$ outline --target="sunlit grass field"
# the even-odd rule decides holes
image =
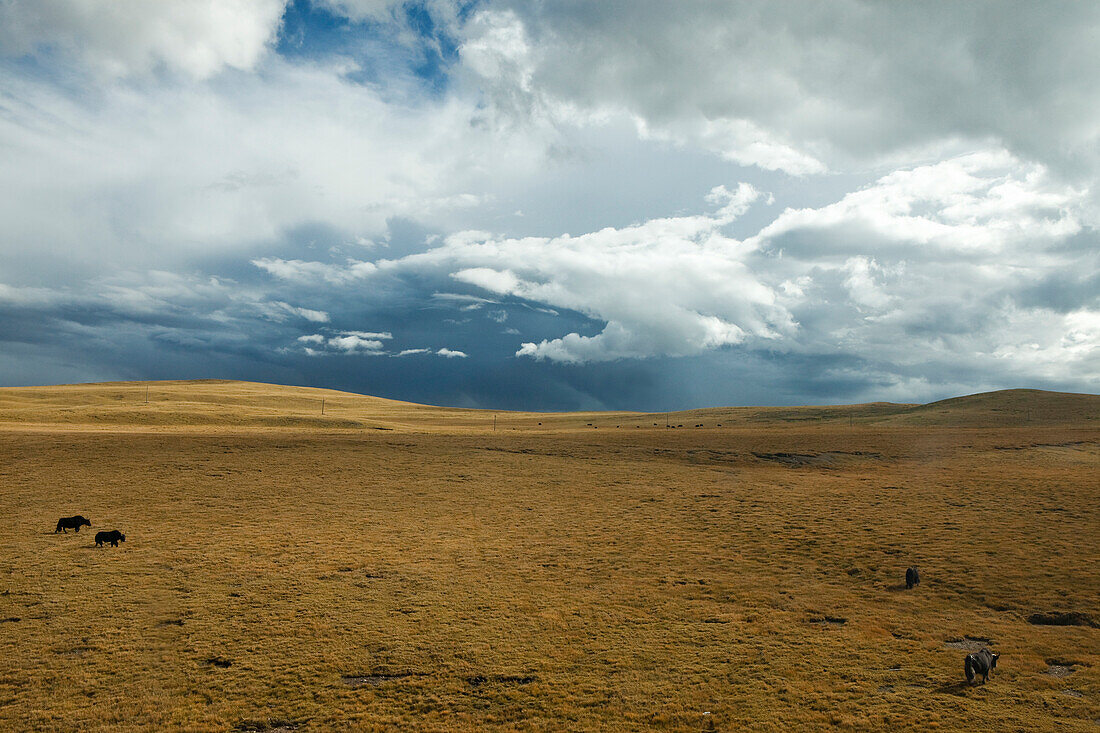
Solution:
[[[1100,699],[1100,397],[1024,391],[994,393],[929,405],[720,409],[653,415],[634,413],[515,414],[443,409],[320,390],[226,381],[0,389],[0,728],[12,730],[598,730],[864,729],[1096,730]],[[987,686],[963,685],[965,653],[984,645],[1002,656]],[[92,528],[55,535],[57,518],[77,514],[91,518]],[[127,535],[119,548],[94,548],[94,532],[117,528]],[[1058,612],[1078,625],[1037,625],[1032,616]],[[907,565],[919,566],[923,583],[909,592],[902,583]]]

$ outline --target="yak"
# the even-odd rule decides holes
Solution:
[[[95,536],[95,542],[96,546],[103,546],[103,544],[109,542],[112,546],[117,547],[119,541],[125,541],[125,535],[117,530],[113,530],[111,531],[104,531],[98,532]]]
[[[967,655],[964,664],[964,670],[968,683],[973,684],[978,674],[982,675],[983,680],[983,684],[987,681],[990,671],[996,667],[999,658],[999,654],[993,653],[983,648],[981,651]]]
[[[911,589],[915,586],[920,584],[920,579],[918,569],[915,567],[909,567],[906,571],[905,580],[906,578],[906,588]]]
[[[91,526],[90,520],[82,516],[78,515],[76,516],[63,518],[59,519],[56,526],[55,533],[62,532],[67,533],[67,528],[72,528],[78,533],[81,526]]]

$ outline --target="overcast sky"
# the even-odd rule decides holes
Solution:
[[[1097,393],[1100,382],[1100,2],[737,2],[690,0],[512,0],[395,2],[384,0],[7,0],[0,3],[0,385],[217,377],[322,386],[438,404],[527,409],[626,408],[660,410],[709,405],[917,401],[1018,386]]]

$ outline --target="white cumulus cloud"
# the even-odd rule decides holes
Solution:
[[[341,331],[335,334],[327,336],[319,333],[304,335],[297,338],[298,343],[305,344],[305,351],[312,356],[316,356],[326,353],[381,355],[386,354],[384,342],[394,337],[388,332]]]
[[[113,77],[147,74],[162,69],[181,72],[197,79],[207,78],[225,68],[253,69],[275,40],[286,0],[112,0],[108,2],[90,2],[86,0],[8,0],[0,4],[0,55],[21,56],[45,51],[66,54],[97,74]]]
[[[777,304],[774,291],[753,274],[745,264],[753,248],[722,233],[723,227],[736,220],[761,193],[744,183],[732,191],[718,186],[707,199],[719,208],[713,213],[651,220],[632,227],[607,229],[574,237],[507,239],[482,239],[482,234],[459,233],[427,253],[381,264],[385,269],[450,267],[453,278],[496,294],[513,296],[557,308],[572,309],[607,323],[595,337],[576,334],[520,346],[519,355],[569,362],[605,361],[623,358],[640,358],[660,354],[683,356],[743,341],[749,336],[773,340],[795,327],[786,310]]]

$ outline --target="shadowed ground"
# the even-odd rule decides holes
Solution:
[[[922,406],[880,405],[828,408],[728,408],[668,416],[619,413],[552,415],[497,413],[446,410],[332,392],[254,384],[168,383],[129,384],[0,390],[0,472],[6,528],[0,536],[0,727],[62,730],[420,728],[729,729],[740,727],[885,727],[1094,730],[1100,714],[1100,627],[1100,544],[1100,399],[1018,390]],[[966,650],[984,645],[1003,655],[987,686],[961,685]],[[93,521],[78,534],[53,535],[56,518],[80,513]],[[127,534],[119,548],[93,548],[94,531],[117,528]],[[919,565],[923,584],[904,591],[906,566]],[[1031,623],[1033,617],[1079,625]]]

